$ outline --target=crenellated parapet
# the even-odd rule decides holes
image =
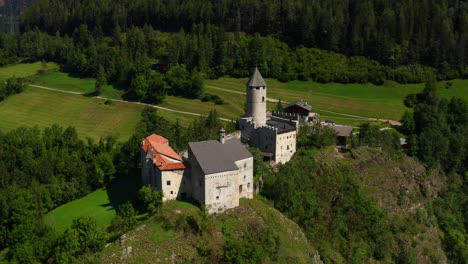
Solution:
[[[287,119],[294,121],[298,121],[300,117],[300,115],[296,113],[290,113],[277,111],[273,111],[272,113],[272,117],[276,117],[280,118]]]

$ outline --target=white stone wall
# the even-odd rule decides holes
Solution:
[[[239,205],[239,169],[234,171],[223,172],[205,175],[205,205],[209,213],[222,212],[228,209],[236,207]]]
[[[236,162],[237,167],[239,168],[239,172],[238,174],[239,180],[238,182],[239,186],[242,186],[242,190],[239,195],[240,198],[247,198],[252,199],[253,197],[254,190],[253,185],[253,157],[250,158],[242,160]]]
[[[283,164],[289,161],[296,151],[296,142],[297,132],[295,131],[291,131],[291,132],[280,134],[277,135],[276,143],[276,147],[275,160],[278,163],[283,163]]]
[[[275,160],[277,163],[281,163],[283,164],[289,161],[295,152],[296,150],[296,142],[297,132],[295,131],[279,134],[276,137],[276,147]]]
[[[163,201],[173,200],[177,199],[180,194],[178,194],[183,192],[182,184],[183,178],[183,170],[177,170],[173,171],[162,171],[161,174],[161,182],[163,194]]]
[[[253,121],[256,125],[258,127],[262,126],[266,124],[266,115],[267,95],[267,91],[266,87],[247,87],[247,96],[246,113],[248,117],[252,117]]]

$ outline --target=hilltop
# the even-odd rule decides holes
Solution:
[[[113,243],[108,244],[102,252],[94,256],[89,256],[86,261],[104,263],[166,263],[170,262],[183,263],[219,262],[223,261],[242,262],[246,260],[286,263],[321,263],[318,253],[308,242],[304,234],[297,224],[263,201],[258,199],[250,200],[242,199],[239,207],[217,215],[209,215],[195,206],[184,202],[172,201],[164,204],[160,214],[145,221],[135,229],[123,235]]]

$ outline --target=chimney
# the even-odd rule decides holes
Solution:
[[[224,128],[221,128],[219,131],[219,142],[222,144],[226,143],[225,142],[225,132]]]

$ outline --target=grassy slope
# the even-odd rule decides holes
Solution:
[[[300,99],[305,100],[315,108],[319,109],[319,113],[324,117],[336,118],[341,116],[320,110],[331,111],[360,116],[393,119],[398,120],[406,109],[402,102],[406,95],[412,93],[416,93],[422,90],[424,84],[412,84],[404,85],[396,84],[389,86],[377,86],[370,84],[340,84],[334,83],[322,84],[309,81],[294,81],[286,83],[282,83],[272,79],[267,79],[268,87],[268,97],[290,102]],[[216,91],[212,86],[235,91],[244,92],[247,79],[221,78],[220,79],[207,81],[208,88]],[[468,80],[454,80],[452,89],[444,89],[445,81],[438,84],[441,95],[447,98],[455,95],[456,96],[468,99]],[[231,93],[231,96],[241,96],[243,95]],[[345,119],[345,115],[340,118]]]
[[[191,112],[202,114],[208,114],[211,109],[216,109],[221,117],[230,118],[237,118],[244,113],[243,112],[244,98],[234,97],[230,96],[230,94],[220,95],[228,104],[218,106],[211,102],[202,102],[197,99],[193,100],[172,96],[167,96],[164,102],[160,106],[182,111]],[[59,71],[48,74],[39,76],[33,84],[64,90],[85,93],[90,93],[94,92],[94,88],[95,78],[76,78],[66,73],[60,72]],[[122,99],[123,91],[114,86],[107,85],[103,87],[103,92],[101,96],[116,99]],[[184,122],[189,120],[193,120],[193,118],[185,115],[177,114],[165,111],[160,111],[161,114],[166,114],[169,118],[174,119],[178,118]],[[216,90],[214,94],[219,94]]]
[[[34,83],[34,84],[62,90],[77,92],[86,93],[93,93],[95,90],[95,78],[77,78],[63,72],[56,71],[51,73],[43,75],[38,76]],[[121,99],[123,92],[116,87],[109,85],[105,85],[102,89],[103,91],[101,96],[104,97],[116,99]]]
[[[81,216],[90,216],[96,219],[99,228],[103,230],[108,227],[116,213],[116,210],[121,203],[133,199],[140,185],[138,179],[124,179],[116,182],[107,187],[95,191],[80,199],[70,202],[55,209],[47,214],[44,219],[46,223],[55,228],[56,232],[62,232],[71,225],[73,220]]]
[[[240,207],[214,217],[213,225],[220,230],[208,236],[208,241],[200,241],[200,237],[187,232],[181,231],[166,230],[161,227],[161,223],[153,218],[149,219],[142,225],[126,234],[124,239],[112,243],[99,254],[90,262],[111,263],[152,263],[185,262],[200,263],[204,261],[198,255],[195,245],[208,243],[214,248],[223,249],[223,236],[221,230],[228,228],[236,234],[243,234],[248,226],[268,226],[274,229],[279,236],[279,258],[284,261],[288,260],[294,263],[312,263],[315,250],[308,242],[301,230],[295,223],[285,217],[278,211],[259,200],[246,200],[242,199]],[[165,212],[173,217],[196,215],[200,211],[197,207],[183,202],[173,201],[165,204]],[[122,243],[126,247],[132,247],[132,253],[128,256],[123,256]]]
[[[140,118],[140,113],[143,107],[138,105],[123,103],[117,103],[114,105],[105,105],[104,100],[76,95],[38,89],[30,87],[21,94],[12,96],[0,103],[0,129],[4,132],[14,129],[20,126],[33,126],[46,127],[54,124],[58,124],[65,127],[70,126],[75,126],[80,136],[88,136],[97,139],[110,135],[118,136],[121,141],[128,139]]]
[[[31,76],[36,75],[41,68],[43,63],[39,62],[34,62],[36,63],[23,63],[19,64],[0,68],[0,79],[6,79],[12,77],[27,77]],[[47,69],[50,70],[57,69],[58,65],[55,63],[47,63]]]

